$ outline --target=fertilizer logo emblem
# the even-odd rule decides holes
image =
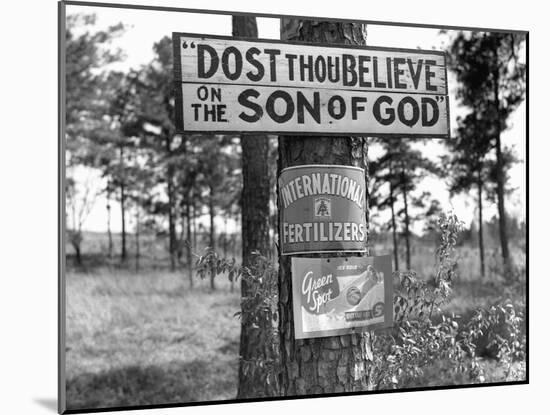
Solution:
[[[320,197],[321,198],[316,198],[314,201],[314,206],[315,216],[318,217],[323,217],[330,218],[331,216],[331,200],[330,198]]]

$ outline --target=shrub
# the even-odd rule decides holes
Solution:
[[[439,382],[445,379],[456,384],[488,382],[485,369],[480,356],[480,349],[489,350],[502,373],[501,380],[519,380],[525,377],[526,338],[524,328],[524,300],[513,301],[509,298],[498,301],[487,308],[480,308],[467,318],[443,312],[442,307],[447,304],[453,293],[453,283],[457,276],[457,263],[456,244],[463,225],[454,214],[441,214],[438,221],[441,239],[437,252],[437,264],[435,277],[427,281],[418,277],[414,271],[394,272],[394,326],[390,329],[379,330],[372,333],[373,361],[366,362],[370,367],[371,384],[377,389],[394,389],[412,386],[426,386],[424,376],[427,372],[437,366]],[[210,273],[227,274],[230,279],[245,278],[253,288],[250,296],[242,299],[241,311],[236,313],[247,324],[257,327],[263,348],[257,359],[246,363],[249,371],[262,371],[264,378],[267,382],[277,382],[279,370],[277,320],[277,269],[258,253],[253,266],[248,268],[219,257],[214,251],[208,249],[204,255],[199,257],[196,265],[198,274],[202,277]],[[517,285],[523,285],[524,281],[519,274],[515,280]],[[511,286],[506,289],[510,292],[518,288]]]

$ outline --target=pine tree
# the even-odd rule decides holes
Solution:
[[[282,392],[285,396],[366,390],[374,387],[370,383],[369,372],[372,356],[370,349],[370,332],[358,333],[333,337],[295,340],[294,336],[290,260],[282,255],[279,259],[280,268],[279,275],[279,328],[281,343],[282,376],[281,381]],[[367,139],[360,137],[293,136],[279,136],[279,171],[287,167],[306,164],[330,164],[351,165],[361,167],[367,171]],[[282,40],[331,43],[366,44],[366,28],[363,24],[310,21],[284,18],[281,20]]]
[[[501,134],[507,127],[507,120],[524,99],[526,66],[520,62],[519,53],[526,36],[520,33],[478,32],[465,33],[461,32],[454,40],[449,49],[450,67],[455,72],[459,85],[457,95],[464,105],[468,106],[474,110],[482,112],[487,123],[485,133],[490,136],[496,159],[495,170],[495,177],[497,204],[499,220],[501,253],[506,270],[512,265],[509,249],[509,238],[507,233],[505,201],[506,185],[506,155],[501,140]]]

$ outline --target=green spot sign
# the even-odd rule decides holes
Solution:
[[[340,335],[371,328],[391,326],[393,318],[391,260],[390,255],[376,257],[322,258],[292,258],[292,283],[295,339]]]

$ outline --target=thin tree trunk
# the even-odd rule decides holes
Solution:
[[[108,246],[108,258],[112,260],[113,248],[113,241],[111,229],[111,203],[110,205],[111,197],[111,193],[110,184],[107,191],[107,206],[106,204],[107,212],[107,224]]]
[[[177,240],[177,259],[179,265],[182,261],[183,251],[183,244],[185,240],[186,222],[186,204],[184,200],[182,200],[180,208],[181,208],[180,223],[181,223],[180,228],[179,236]]]
[[[121,177],[119,177],[120,183],[120,194],[121,216],[122,223],[121,246],[121,262],[125,261],[127,257],[126,244],[126,223],[125,206],[126,202],[125,185],[123,175],[121,171]],[[121,144],[120,149],[120,163],[122,167],[123,162],[124,152],[124,148]]]
[[[411,269],[410,241],[409,219],[408,208],[408,201],[406,187],[404,183],[402,192],[404,203],[405,225],[405,231],[404,233],[406,245],[406,262],[407,270]],[[405,183],[405,175],[402,170],[402,182]]]
[[[392,178],[393,174],[392,167],[390,163],[390,200],[391,214],[392,232],[393,246],[394,260],[395,270],[399,270],[398,250],[398,246],[397,233],[395,217],[395,211],[394,202],[395,204],[394,195],[394,190]]]
[[[72,245],[75,251],[75,255],[76,263],[79,267],[80,266],[82,265],[82,259],[81,252],[80,243],[74,242],[73,240]]]
[[[485,257],[484,253],[483,230],[483,216],[482,209],[483,211],[482,200],[482,190],[483,184],[481,178],[481,171],[478,171],[478,179],[477,183],[478,187],[478,221],[479,225],[478,236],[478,240],[480,259],[480,265],[481,277],[484,278],[485,276]]]
[[[168,206],[169,236],[169,245],[170,267],[171,271],[174,272],[176,268],[176,227],[175,206],[176,200],[173,180],[174,176],[174,165],[170,161],[167,166],[166,173],[167,186]],[[165,141],[165,146],[166,156],[170,157],[172,151],[171,148],[171,134],[167,131],[163,131],[166,138]]]
[[[169,166],[167,176],[168,209],[169,231],[169,246],[170,266],[171,272],[175,271],[176,267],[176,254],[175,249],[176,231],[175,227],[174,206],[174,187],[172,179],[173,173],[171,168]]]
[[[249,267],[253,265],[254,258],[252,251],[258,251],[265,256],[269,256],[270,247],[269,234],[269,196],[270,184],[268,167],[269,145],[269,138],[264,135],[242,135],[241,140],[242,158],[243,189],[241,194],[242,216],[241,240],[243,265]],[[261,379],[259,371],[246,371],[245,366],[250,360],[273,358],[268,354],[269,347],[258,343],[261,337],[257,335],[258,330],[270,330],[271,327],[254,328],[251,324],[252,319],[245,317],[241,319],[239,382],[237,397],[242,398],[274,396],[278,394],[277,384],[267,384]],[[233,36],[253,38],[258,38],[256,18],[247,16],[233,16]],[[241,279],[241,297],[243,301],[250,296],[251,287],[245,279]],[[269,280],[264,282],[269,285]]]
[[[372,359],[371,338],[370,332],[358,333],[341,336],[300,340],[294,338],[291,279],[291,262],[289,256],[279,256],[279,328],[281,340],[280,350],[282,363],[281,388],[284,396],[369,390],[373,387],[369,374]],[[293,136],[279,136],[279,159],[278,172],[287,167],[306,164],[334,164],[358,166],[367,170],[367,138],[356,137]],[[364,25],[351,23],[317,22],[283,18],[281,22],[282,39],[313,42],[359,44],[365,44],[366,33]],[[320,254],[311,256],[324,256]]]
[[[224,229],[222,237],[222,241],[223,257],[226,258],[227,258],[227,217],[224,216]]]
[[[209,192],[210,190],[208,205],[209,203],[209,215],[210,219],[209,238],[209,242],[210,248],[214,251],[216,250],[215,231],[215,227],[214,220],[215,216],[214,197],[214,190],[212,184],[209,184]],[[210,281],[210,286],[212,290],[216,290],[215,281],[215,274],[214,270],[211,270]]]
[[[506,213],[505,208],[505,204],[503,172],[503,162],[502,157],[500,132],[497,137],[496,151],[497,155],[497,202],[499,218],[499,230],[502,258],[506,270],[511,266],[508,242]]]
[[[139,270],[140,264],[139,265],[140,257],[140,222],[139,207],[136,207],[136,213],[135,217],[136,221],[135,238],[135,264],[136,272],[140,271]]]
[[[505,208],[504,170],[503,161],[501,139],[500,112],[500,104],[498,95],[499,87],[499,79],[498,68],[494,73],[494,103],[497,120],[496,121],[496,146],[495,144],[497,167],[497,204],[499,219],[499,231],[501,247],[501,253],[506,274],[507,274],[511,265],[508,242],[506,213]]]
[[[187,230],[187,251],[186,249],[187,255],[187,266],[190,289],[192,289],[194,284],[193,284],[192,261],[192,248],[191,243],[192,245],[191,222],[192,221],[191,214],[191,204],[189,199],[190,197],[189,194],[186,202]]]
[[[224,228],[223,233],[221,236],[222,248],[223,254],[223,258],[227,259],[228,258],[227,253],[228,244],[227,229],[227,216],[224,215]],[[230,292],[233,293],[234,291],[234,281],[232,278],[230,281]]]
[[[192,212],[192,233],[193,237],[192,242],[192,247],[194,251],[198,251],[197,240],[197,234],[196,213],[196,207],[193,201],[191,202]]]

